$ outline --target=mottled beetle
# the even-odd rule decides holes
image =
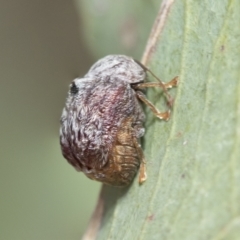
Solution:
[[[168,120],[170,115],[170,111],[164,112],[159,112],[149,100],[147,100],[141,89],[152,87],[162,87],[168,98],[167,89],[177,85],[177,76],[167,84],[162,82],[148,69],[140,63],[127,56],[119,55],[110,55],[101,59],[94,64],[83,78],[75,78],[71,84],[65,107],[62,111],[60,133],[60,142],[63,155],[76,170],[84,172],[90,178],[108,184],[116,186],[124,186],[129,184],[133,179],[140,165],[139,183],[146,181],[146,175],[145,162],[143,152],[139,143],[139,139],[144,135],[143,123],[146,118],[139,101],[140,100],[150,107],[154,114],[161,119]],[[148,70],[159,82],[149,83],[144,82]]]

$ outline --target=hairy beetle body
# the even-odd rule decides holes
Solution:
[[[176,85],[177,81],[176,78],[166,84],[162,83],[158,78],[159,83],[143,83],[146,76],[146,71],[152,72],[131,58],[123,55],[110,55],[101,59],[94,64],[83,78],[77,78],[71,83],[67,98],[65,107],[62,111],[60,133],[60,142],[63,155],[76,170],[84,172],[90,178],[108,184],[118,186],[124,186],[129,184],[133,179],[140,165],[140,171],[139,182],[141,183],[146,180],[146,176],[144,156],[138,140],[144,135],[144,130],[143,123],[145,119],[145,115],[140,104],[140,100],[149,106],[153,112],[158,118],[168,120],[170,111],[160,113],[140,90],[149,87],[162,87],[166,94],[166,89]]]
[[[140,160],[134,143],[134,138],[139,139],[144,133],[143,123],[145,116],[136,95],[135,91],[130,84],[143,81],[145,77],[145,71],[136,63],[132,59],[125,56],[118,56],[110,55],[94,64],[87,74],[82,78],[75,79],[71,84],[66,103],[61,119],[60,140],[63,156],[79,171],[83,171],[89,178],[113,185],[126,185],[130,183],[137,171],[140,164]]]

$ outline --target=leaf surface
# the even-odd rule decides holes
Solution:
[[[148,180],[140,187],[137,178],[129,188],[122,189],[106,186],[102,188],[101,199],[103,206],[103,214],[97,239],[132,239],[172,239],[207,239],[218,240],[239,239],[240,233],[240,26],[240,1],[236,0],[208,1],[182,0],[174,0],[171,5],[164,19],[164,24],[153,45],[144,56],[143,60],[152,71],[163,80],[167,81],[178,75],[180,79],[179,86],[175,89],[170,90],[170,94],[175,97],[174,108],[171,119],[167,122],[161,121],[154,117],[150,110],[146,107],[147,119],[145,126],[146,132],[143,142],[144,151],[147,161]],[[161,110],[166,109],[165,101],[159,89],[149,89],[147,93],[148,98]],[[168,5],[170,1],[162,1],[162,9]]]

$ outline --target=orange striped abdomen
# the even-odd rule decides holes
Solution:
[[[138,170],[140,163],[140,157],[138,156],[138,152],[134,143],[134,132],[132,126],[132,120],[133,119],[129,118],[122,122],[117,133],[115,143],[112,148],[107,162],[102,168],[88,174],[84,173],[90,178],[99,181],[104,182],[102,183],[118,186],[123,186],[127,185],[132,181]]]

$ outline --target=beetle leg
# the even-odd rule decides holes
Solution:
[[[178,76],[174,77],[172,80],[167,83],[165,83],[158,78],[152,71],[140,62],[136,60],[133,60],[142,67],[145,72],[149,72],[158,82],[158,85],[144,85],[146,86],[142,88],[149,87],[153,87],[158,86],[162,88],[171,106],[172,106],[172,101],[171,97],[167,91],[167,89],[171,88],[178,85]],[[141,83],[136,86],[138,88],[140,85],[143,86]]]
[[[177,86],[179,81],[179,77],[177,76],[173,78],[173,79],[166,83],[163,82],[164,85],[166,89],[171,89],[169,88],[176,87]]]
[[[167,98],[169,104],[172,108],[173,103],[173,99],[172,98],[167,91],[167,89],[169,89],[173,87],[176,87],[178,83],[178,77],[175,77],[170,81],[166,83],[162,82],[161,80],[157,78],[159,81],[160,82],[153,82],[140,83],[135,86],[136,89],[143,89],[153,87],[161,87],[164,91],[165,95]]]
[[[165,112],[160,112],[146,97],[142,92],[138,91],[136,91],[137,97],[143,102],[151,109],[155,116],[166,121],[168,121],[170,117],[170,113],[171,111],[169,110]]]
[[[133,142],[137,151],[137,153],[140,159],[140,163],[139,176],[139,183],[142,184],[145,180],[146,182],[147,177],[146,168],[146,163],[145,159],[144,154],[140,145],[138,142],[137,138],[135,137],[133,137]]]
[[[162,82],[161,83],[159,82],[152,82],[140,83],[136,85],[136,89],[143,89],[151,87],[163,87],[163,85],[165,89],[169,89],[173,87],[177,86],[178,82],[178,77],[173,78],[171,81],[170,81],[166,83]]]

